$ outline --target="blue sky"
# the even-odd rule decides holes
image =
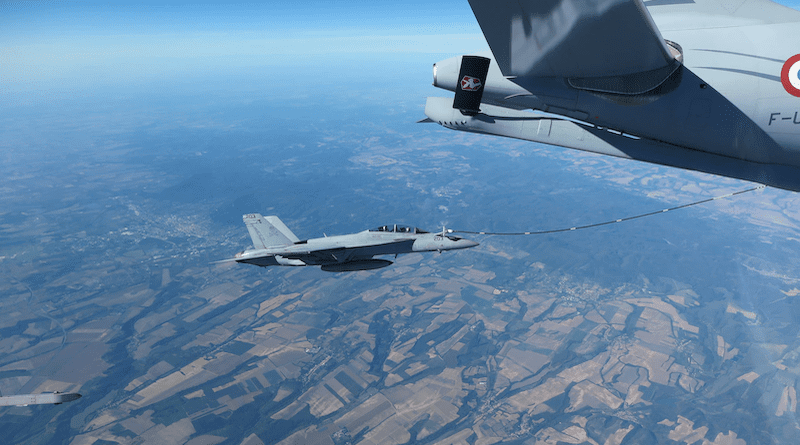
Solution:
[[[424,53],[441,55],[423,62],[488,48],[466,0],[425,1],[413,0],[400,2],[375,0],[341,1],[312,0],[299,2],[172,2],[167,6],[153,2],[107,3],[84,1],[3,2],[0,7],[0,101],[13,100],[14,94],[46,91],[50,88],[79,88],[86,85],[141,84],[165,77],[195,76],[212,71],[219,74],[256,66],[314,66],[344,57],[357,62],[383,56],[407,62]],[[800,0],[792,0],[783,4],[798,7]]]
[[[166,6],[159,3],[137,2],[108,4],[100,2],[17,2],[4,6],[3,35],[27,33],[27,37],[44,33],[55,35],[70,33],[105,35],[107,31],[128,32],[142,31],[159,33],[182,32],[212,32],[249,31],[261,32],[280,31],[302,31],[313,29],[323,32],[338,32],[389,33],[399,30],[417,30],[421,27],[429,31],[475,30],[467,1],[453,0],[439,2],[421,1],[392,2],[386,1],[316,1],[296,2],[172,2]]]
[[[166,6],[145,3],[108,5],[88,2],[24,2],[4,3],[0,16],[0,74],[7,86],[25,89],[25,84],[37,79],[44,82],[68,78],[78,78],[98,71],[114,77],[124,72],[145,76],[172,71],[179,65],[186,69],[220,66],[232,68],[256,64],[302,63],[304,58],[318,58],[337,54],[394,53],[462,53],[486,46],[466,1],[432,2],[423,1],[399,2],[364,1],[303,1],[305,2],[221,3],[176,2]]]

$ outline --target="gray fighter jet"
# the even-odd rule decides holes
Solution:
[[[455,99],[429,97],[424,111],[429,119],[451,129],[516,138],[748,180],[800,192],[800,16],[800,12],[766,0],[468,0],[492,52],[456,57],[433,64],[433,85],[455,92]]]
[[[372,258],[377,255],[395,255],[414,252],[455,250],[478,246],[476,242],[449,235],[444,228],[440,233],[431,233],[417,228],[398,225],[387,225],[353,234],[334,236],[304,240],[299,240],[277,216],[264,217],[259,214],[247,214],[242,216],[252,239],[254,249],[246,250],[236,255],[232,261],[265,267],[274,265],[293,266],[320,265],[322,270],[336,272],[376,269],[390,265],[393,261]]]
[[[82,397],[81,394],[75,393],[65,393],[53,392],[55,393],[25,394],[0,397],[0,406],[23,406],[45,404],[55,404],[55,405],[76,400]]]

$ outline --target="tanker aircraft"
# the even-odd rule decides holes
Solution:
[[[433,86],[456,92],[454,98],[428,97],[423,123],[433,121],[451,129],[516,138],[748,180],[800,192],[800,12],[765,0],[468,0],[492,52],[455,57],[433,64]]]
[[[243,215],[243,220],[247,227],[252,240],[254,249],[249,249],[237,254],[231,261],[252,264],[263,267],[276,265],[293,266],[319,265],[323,271],[338,272],[375,269],[391,265],[393,261],[372,258],[377,255],[395,255],[414,252],[455,250],[478,246],[476,242],[449,235],[445,228],[439,233],[432,233],[413,227],[397,225],[387,225],[353,234],[334,236],[304,240],[300,241],[277,216],[264,217],[257,213]]]

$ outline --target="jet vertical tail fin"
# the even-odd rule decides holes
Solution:
[[[256,213],[243,215],[243,220],[246,225],[251,237],[253,244],[256,249],[265,249],[269,247],[289,245],[299,241],[299,240],[277,216],[272,216],[264,217],[260,214]]]

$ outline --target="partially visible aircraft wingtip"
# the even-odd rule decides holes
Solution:
[[[235,258],[229,258],[231,259],[226,259],[214,261],[208,264],[212,265],[226,263],[236,262],[238,260]]]

